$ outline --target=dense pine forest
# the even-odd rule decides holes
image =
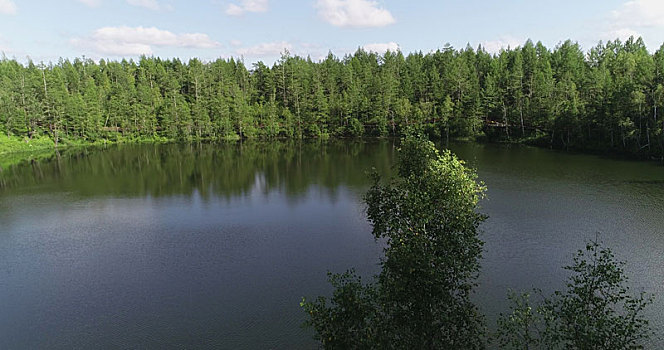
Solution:
[[[529,41],[520,47],[491,54],[481,48],[454,49],[448,46],[429,54],[389,52],[382,55],[361,50],[339,59],[331,54],[319,62],[286,53],[271,68],[260,62],[247,67],[242,60],[224,59],[208,62],[142,57],[138,60],[107,61],[86,59],[62,60],[55,64],[21,63],[4,57],[0,62],[0,132],[11,140],[29,141],[48,137],[55,143],[164,139],[190,140],[195,139],[314,138],[400,135],[407,126],[420,125],[433,137],[478,138],[506,141],[528,141],[557,148],[602,151],[658,158],[664,155],[664,120],[659,112],[664,105],[664,46],[651,55],[641,39],[632,38],[623,43],[617,40],[599,44],[586,52],[576,43],[568,40],[552,49]]]

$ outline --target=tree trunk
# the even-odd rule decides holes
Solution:
[[[567,133],[567,139],[566,150],[569,151],[570,137],[570,132],[568,128]]]
[[[648,149],[649,154],[651,150],[650,142],[650,138],[649,121],[646,126],[647,137],[647,141],[648,143],[647,145]]]
[[[523,107],[521,103],[520,105],[520,121],[521,125],[522,137],[525,137],[525,129],[524,124],[523,111]]]
[[[508,126],[507,113],[507,109],[505,105],[503,103],[503,120],[505,124],[505,130],[508,141],[510,140],[509,125]]]
[[[446,147],[449,148],[449,123],[447,123],[446,128]]]
[[[613,128],[610,133],[611,141],[611,148],[613,149],[615,147],[614,144],[614,133]]]
[[[553,148],[553,144],[555,135],[555,130],[553,130],[551,136],[550,144],[550,148]]]

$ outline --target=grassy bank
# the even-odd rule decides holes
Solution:
[[[45,136],[38,136],[31,139],[15,137],[9,137],[6,135],[0,135],[0,157],[3,157],[9,154],[24,153],[29,153],[37,151],[41,151],[50,149],[54,149],[55,146],[53,140]]]
[[[52,139],[47,136],[37,136],[30,139],[0,135],[0,171],[12,165],[27,161],[47,158],[54,155],[56,151],[68,150],[73,148],[86,147],[106,146],[116,144],[165,143],[178,141],[162,137],[139,138],[116,135],[114,140],[103,139],[92,142],[80,139],[61,139],[56,148]],[[647,158],[630,153],[621,152],[614,149],[610,150],[590,147],[583,147],[573,146],[566,149],[556,144],[551,144],[549,136],[545,135],[534,135],[530,137],[516,138],[509,139],[496,137],[489,137],[483,133],[475,137],[452,138],[448,141],[474,142],[499,145],[503,144],[526,145],[535,147],[552,149],[564,152],[592,154],[616,158],[642,160],[655,160],[664,163],[662,159]],[[234,135],[215,140],[219,140],[232,142],[241,140],[239,136]],[[211,139],[203,138],[189,141],[215,141]],[[438,138],[439,141],[445,142],[445,138]],[[321,139],[328,140],[327,136]]]
[[[0,134],[0,171],[12,165],[27,161],[47,158],[53,155],[57,151],[69,150],[73,148],[105,146],[117,144],[136,144],[147,143],[154,144],[161,143],[178,142],[176,140],[158,136],[152,137],[127,137],[119,135],[114,135],[114,139],[110,140],[106,139],[100,139],[93,142],[80,139],[60,139],[56,148],[54,141],[48,136],[36,136],[31,139]],[[239,136],[234,134],[214,140],[230,141],[231,142],[240,140]],[[200,139],[191,139],[186,141],[214,141],[209,138],[202,138]]]
[[[156,143],[165,143],[171,141],[167,139],[158,137],[152,138],[127,138],[119,137],[115,140],[109,140],[103,139],[92,142],[79,139],[71,140],[61,139],[56,148],[55,143],[52,138],[45,136],[36,136],[32,138],[9,137],[6,135],[0,135],[0,169],[6,168],[12,165],[26,161],[46,158],[52,155],[57,151],[80,147],[101,146],[117,144]]]
[[[3,169],[15,164],[28,160],[39,159],[50,156],[55,151],[55,144],[51,138],[44,136],[33,137],[32,139],[15,137],[9,137],[6,135],[0,135],[0,169]]]

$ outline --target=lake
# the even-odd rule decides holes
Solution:
[[[174,144],[118,146],[67,151],[46,160],[24,164],[0,171],[0,347],[4,349],[140,348],[305,349],[317,348],[310,331],[301,327],[305,315],[299,306],[302,296],[313,297],[331,292],[325,274],[353,268],[366,277],[377,272],[382,247],[372,238],[361,198],[369,185],[367,173],[372,168],[388,176],[396,159],[396,140],[313,143]],[[563,288],[567,273],[561,267],[570,263],[573,254],[598,235],[626,264],[633,292],[646,291],[660,295],[646,315],[664,333],[664,168],[654,163],[616,160],[526,147],[457,143],[449,147],[476,170],[489,189],[480,211],[490,216],[482,227],[482,239],[486,241],[479,286],[474,298],[492,325],[498,313],[506,311],[507,290],[539,287],[546,291]],[[660,335],[649,346],[664,348]]]

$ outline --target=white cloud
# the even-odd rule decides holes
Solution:
[[[363,48],[366,51],[382,54],[388,51],[390,51],[395,52],[399,50],[399,46],[397,43],[393,42],[389,42],[387,43],[373,43],[364,45]]]
[[[134,56],[144,54],[153,54],[153,47],[168,47],[201,48],[206,49],[220,47],[219,43],[209,38],[208,35],[200,33],[188,33],[178,34],[152,27],[147,28],[143,27],[105,27],[95,30],[89,37],[71,39],[70,43],[76,46],[89,48],[100,54],[119,56]]]
[[[1,34],[0,36],[0,56],[1,58],[2,54],[7,54],[11,52],[11,50],[9,47],[5,46],[5,41],[2,36]]]
[[[161,7],[159,3],[155,0],[126,0],[128,4],[133,5],[131,6],[143,7],[151,10],[155,10],[156,11],[161,9]]]
[[[0,14],[13,15],[17,14],[17,7],[15,3],[11,0],[0,0]]]
[[[604,33],[603,38],[609,40],[619,39],[623,41],[627,40],[631,37],[637,38],[643,36],[638,32],[629,28],[620,28],[618,29],[614,29]]]
[[[268,9],[268,0],[241,0],[240,5],[232,3],[228,6],[226,10],[226,14],[233,16],[238,16],[242,15],[247,12],[254,12],[252,13],[261,12],[266,12]]]
[[[144,7],[148,9],[156,11],[163,10],[172,10],[172,6],[168,5],[162,5],[156,0],[126,0],[128,5],[140,7]],[[75,0],[82,4],[86,5],[90,7],[97,7],[101,6],[102,0]]]
[[[487,41],[481,43],[482,47],[489,53],[494,54],[500,53],[501,50],[511,48],[515,48],[523,44],[526,41],[510,36],[502,36],[495,40]]]
[[[234,47],[238,47],[242,45],[242,41],[238,40],[230,40],[230,45]]]
[[[164,9],[168,10],[172,9],[170,5],[166,5],[164,6],[160,4],[157,0],[126,0],[127,4],[138,7],[143,7],[151,10],[155,10],[155,11]],[[103,0],[77,0],[77,1],[90,7],[99,7]]]
[[[318,13],[321,18],[332,25],[340,27],[351,27],[358,28],[387,26],[394,23],[395,19],[389,11],[379,6],[376,1],[366,0],[318,0],[315,6],[318,10]]]
[[[284,50],[293,51],[293,46],[291,43],[284,41],[277,42],[263,43],[251,47],[239,48],[235,50],[236,54],[244,56],[249,56],[253,57],[262,56],[276,56],[281,54]]]
[[[627,39],[631,36],[638,37],[642,36],[640,32],[651,30],[659,31],[664,29],[664,1],[660,0],[632,0],[624,2],[617,10],[612,11],[608,19],[606,29],[601,35],[603,39],[613,40],[617,38],[623,40]]]
[[[101,4],[101,0],[76,0],[79,2],[89,7],[99,7]]]
[[[244,13],[244,9],[241,7],[235,4],[230,4],[227,9],[226,12],[226,14],[233,16],[239,16],[243,14]]]
[[[253,46],[241,46],[240,42],[230,43],[235,49],[231,52],[235,56],[241,56],[249,59],[255,62],[259,60],[267,64],[274,63],[286,50],[292,55],[296,55],[302,57],[309,57],[314,61],[318,61],[327,57],[328,49],[318,44],[295,41],[296,42],[282,41],[260,43]]]
[[[643,27],[659,27],[664,26],[664,1],[660,0],[632,0],[624,3],[619,9],[612,12],[613,21],[615,26],[620,28]]]

